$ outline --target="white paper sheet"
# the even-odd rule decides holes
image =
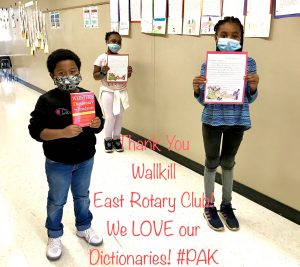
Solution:
[[[202,16],[205,15],[217,16],[221,16],[221,1],[219,0],[203,0],[202,12]]]
[[[154,13],[153,26],[152,33],[159,34],[165,34],[166,32],[166,15],[167,1],[165,0],[154,0]]]
[[[162,19],[154,19],[153,22],[153,26],[152,33],[159,34],[165,34],[166,32],[166,18]]]
[[[254,0],[247,0],[247,16],[249,15],[266,14],[270,14],[271,2],[271,0],[258,0],[260,1]]]
[[[183,18],[182,20],[183,12],[183,0],[169,0],[168,3],[168,11],[169,15],[168,20],[168,34],[182,34],[182,28]]]
[[[127,82],[128,78],[128,68],[129,56],[127,55],[108,55],[107,63],[109,68],[109,70],[107,73],[107,82],[120,82],[122,83]]]
[[[154,18],[166,18],[166,13],[167,1],[165,0],[154,0]]]
[[[258,1],[254,0],[248,0],[247,3],[247,15],[245,19],[245,37],[269,37],[270,31],[271,17],[270,10],[271,0],[262,0]]]
[[[153,0],[142,0],[142,10],[141,15],[142,13],[142,19],[151,19],[152,21],[153,17]]]
[[[153,25],[153,0],[142,0],[142,14],[141,27],[141,31],[145,33],[152,33]]]
[[[242,104],[244,99],[245,87],[245,82],[244,77],[246,73],[247,63],[247,59],[248,55],[247,52],[235,52],[231,53],[225,52],[207,52],[206,74],[206,78],[207,82],[205,86],[204,103],[209,104]]]
[[[12,28],[16,28],[15,17],[14,10],[11,6],[9,9],[9,12],[10,20]]]
[[[275,7],[275,17],[284,17],[296,15],[300,16],[300,0],[276,0]]]
[[[110,23],[111,27],[110,30],[112,31],[119,32],[119,22],[112,22]]]
[[[140,22],[141,20],[141,0],[130,0],[130,12],[131,22]]]
[[[182,18],[183,14],[183,0],[169,0],[168,3],[168,12],[169,18]]]
[[[119,9],[120,17],[120,21],[129,21],[129,0],[122,0],[120,1],[119,2]]]
[[[91,28],[98,28],[98,8],[97,6],[94,6],[90,7],[90,14],[91,24]]]
[[[220,16],[202,16],[201,19],[201,26],[200,33],[203,34],[215,34],[214,28],[217,23],[221,18]]]
[[[111,22],[115,22],[119,21],[119,8],[118,4],[119,6],[119,1],[117,0],[110,0],[110,20]]]
[[[1,8],[0,9],[0,30],[1,34],[0,35],[0,41],[10,41],[12,39],[9,24],[9,13],[7,9]],[[1,52],[0,50],[0,54],[2,54]]]
[[[256,15],[247,15],[245,21],[245,32],[244,37],[269,37],[270,33],[271,18],[271,14],[260,15],[258,14]]]
[[[91,27],[91,23],[90,12],[89,7],[84,7],[83,10],[83,16],[84,24],[84,28],[89,28]]]
[[[98,28],[98,8],[96,7],[90,6],[92,7],[85,7],[83,8],[84,20],[84,28]]]
[[[130,25],[129,21],[120,21],[119,26],[119,34],[123,36],[128,36],[129,34],[129,29]]]
[[[119,31],[120,35],[129,35],[129,0],[123,0],[119,1],[119,8],[120,18]]]
[[[200,0],[185,0],[184,13],[183,33],[183,34],[190,35],[199,35],[200,29],[200,10],[201,12]]]
[[[169,18],[168,21],[168,34],[182,34],[182,27],[183,19],[181,18]]]
[[[237,17],[241,22],[243,26],[245,25],[245,21],[244,10],[245,0],[223,0],[223,4],[222,17],[231,16]]]

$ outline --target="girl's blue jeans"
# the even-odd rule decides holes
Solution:
[[[90,204],[89,193],[90,180],[94,161],[94,157],[90,159],[77,164],[66,164],[53,161],[46,159],[45,166],[48,183],[49,187],[47,203],[47,217],[45,225],[48,231],[48,237],[53,238],[59,237],[63,235],[63,223],[62,225],[63,208],[67,201],[69,188],[70,188],[73,196],[75,219],[76,217],[75,224],[78,231],[83,231],[90,228],[93,216],[89,209]]]

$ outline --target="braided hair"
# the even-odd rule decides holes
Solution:
[[[214,28],[215,34],[216,36],[218,32],[220,26],[226,23],[234,23],[238,25],[240,29],[241,35],[241,39],[240,43],[242,48],[239,50],[242,51],[244,38],[244,28],[242,24],[238,18],[231,16],[232,17],[227,16],[226,18],[225,16],[223,20],[219,20],[217,24],[216,24]]]

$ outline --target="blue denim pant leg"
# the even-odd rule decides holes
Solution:
[[[67,200],[68,193],[71,182],[72,176],[72,171],[73,165],[56,162],[46,159],[45,167],[49,189],[48,193],[47,206],[47,212],[46,227],[48,231],[48,236],[52,238],[56,238],[63,235],[63,224],[61,223],[63,214],[63,208]]]
[[[87,229],[91,226],[92,215],[89,209],[89,191],[88,191],[94,159],[93,158],[78,164],[67,164],[56,162],[46,159],[46,172],[49,188],[48,194],[46,227],[48,231],[48,236],[54,238],[59,237],[63,235],[63,226],[62,222],[63,208],[67,200],[68,192],[70,185],[73,194],[75,215],[76,219],[76,225],[83,230]]]
[[[75,224],[78,231],[83,231],[90,228],[93,217],[89,209],[90,206],[89,191],[90,182],[92,170],[93,168],[94,158],[92,158],[79,164],[75,165],[72,178],[71,185],[71,190],[73,197],[74,207],[74,211],[76,220]]]

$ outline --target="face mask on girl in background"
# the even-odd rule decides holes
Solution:
[[[117,53],[121,48],[122,47],[118,44],[107,44],[110,51],[114,53]]]

